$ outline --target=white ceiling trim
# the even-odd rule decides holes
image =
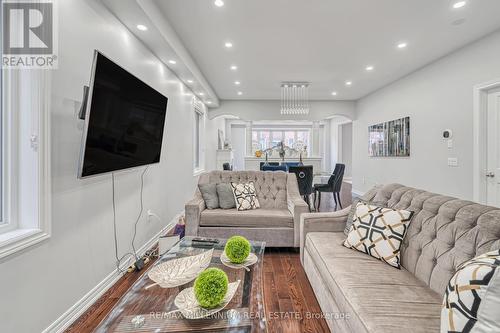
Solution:
[[[193,80],[198,82],[208,94],[208,95],[212,102],[211,107],[219,107],[219,99],[218,97],[185,47],[175,31],[168,21],[164,17],[159,7],[151,0],[136,0],[137,3],[141,8],[145,14],[158,30],[166,42],[174,51],[177,55],[179,61],[183,63],[192,74]]]

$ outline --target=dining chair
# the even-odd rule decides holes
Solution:
[[[310,211],[312,211],[310,198],[312,193],[313,175],[313,166],[289,166],[288,170],[290,174],[291,173],[295,173],[297,178],[298,185],[300,194],[301,194],[308,205]]]
[[[316,205],[316,198],[318,198],[317,208],[315,209],[319,212],[320,211],[321,197],[321,192],[331,192],[333,196],[335,204],[335,209],[336,211],[339,205],[342,210],[342,205],[340,197],[340,193],[342,185],[345,168],[344,164],[337,163],[333,172],[329,179],[327,184],[316,184],[313,186],[314,198],[314,202]]]

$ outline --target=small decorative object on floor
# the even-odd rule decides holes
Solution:
[[[159,284],[161,288],[170,288],[182,285],[191,281],[196,278],[199,274],[201,272],[209,266],[213,253],[213,248],[198,255],[172,260],[162,263],[152,268],[148,273],[148,277],[156,283],[146,286],[147,289]]]
[[[233,236],[227,240],[224,251],[225,254],[231,263],[240,264],[246,260],[250,253],[251,249],[251,245],[249,241],[245,237],[239,236]]]
[[[179,235],[180,238],[184,238],[185,234],[185,217],[183,214],[179,219],[174,229],[174,235]]]
[[[184,318],[189,319],[200,319],[205,318],[223,310],[232,300],[238,288],[241,281],[237,280],[236,282],[229,283],[227,289],[226,293],[219,305],[213,308],[209,309],[200,306],[199,302],[197,301],[193,287],[182,290],[175,298],[174,303],[178,309],[168,313],[171,314],[177,312],[181,312]]]
[[[194,283],[194,292],[197,302],[204,308],[209,309],[217,307],[222,301],[227,293],[229,281],[227,275],[223,270],[216,268],[208,268],[197,277]]]
[[[472,259],[460,265],[454,275],[450,280],[446,289],[443,301],[443,305],[441,315],[441,333],[458,332],[500,332],[500,292],[500,250],[494,250]]]
[[[143,326],[145,322],[145,317],[141,315],[139,315],[132,318],[131,322],[136,330],[137,329]]]

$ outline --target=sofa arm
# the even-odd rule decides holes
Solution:
[[[197,191],[194,198],[189,201],[185,206],[186,230],[186,236],[198,236],[198,229],[200,221],[201,212],[206,208],[205,203],[200,193]]]
[[[334,212],[322,213],[312,213],[302,214],[300,222],[300,258],[303,263],[305,242],[307,233],[312,232],[342,232],[345,228],[346,223],[351,207],[351,205],[342,210]]]
[[[289,212],[292,214],[294,222],[294,247],[299,247],[300,243],[300,219],[302,214],[309,212],[309,207],[300,194],[296,177],[295,173],[289,173],[287,180],[287,204]]]

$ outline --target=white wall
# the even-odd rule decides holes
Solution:
[[[342,139],[342,147],[341,162],[345,164],[345,168],[344,177],[348,177],[352,176],[352,141],[353,143],[352,135],[353,137],[352,128],[352,123],[348,123],[341,125]]]
[[[88,84],[94,48],[100,50],[149,84],[169,97],[164,144],[160,164],[151,166],[145,177],[144,200],[146,210],[151,209],[163,219],[162,224],[153,218],[150,223],[143,217],[138,226],[136,245],[138,249],[183,209],[184,204],[192,195],[197,179],[193,177],[192,156],[192,96],[183,84],[140,42],[100,4],[92,0],[59,0],[59,69],[53,71],[51,116],[52,138],[52,237],[46,242],[3,260],[0,264],[0,284],[2,292],[0,299],[0,316],[2,320],[0,331],[5,332],[28,333],[39,332],[47,327],[115,269],[112,221],[110,174],[86,180],[78,180],[76,176],[83,123],[76,118],[81,99],[83,85]],[[131,250],[133,224],[139,209],[140,170],[117,173],[116,184],[118,247],[120,255]]]
[[[205,170],[212,170],[217,169],[216,162],[216,152],[218,148],[218,130],[222,130],[225,135],[225,119],[222,117],[218,117],[212,120],[206,120],[205,147]]]
[[[246,146],[246,130],[245,126],[241,125],[234,125],[230,127],[231,129],[231,142],[234,155],[234,170],[245,170],[245,166]]]
[[[235,100],[225,100],[220,102],[220,107],[215,109],[210,109],[209,114],[210,119],[220,115],[232,115],[237,117],[242,120],[295,120],[323,120],[335,115],[340,116],[345,116],[350,119],[353,119],[355,111],[355,103],[352,101],[310,101],[310,111],[308,115],[281,115],[280,110],[280,101],[276,100],[245,100],[241,101]]]
[[[366,191],[376,183],[400,182],[412,186],[465,199],[472,199],[473,106],[473,85],[500,78],[500,31],[437,61],[373,94],[358,101],[356,111],[357,117],[353,125],[353,190]],[[402,117],[411,116],[411,158],[369,158],[367,150],[367,129],[369,125]],[[454,147],[450,150],[441,136],[442,129],[453,129],[454,137]],[[447,167],[447,157],[458,157],[459,167]]]

